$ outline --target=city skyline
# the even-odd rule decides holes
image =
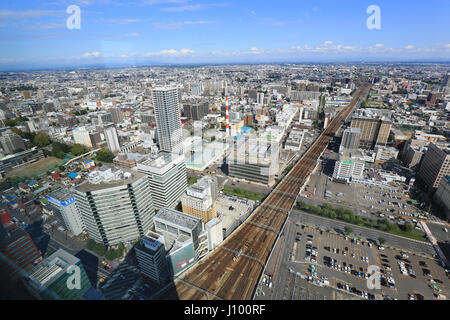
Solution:
[[[446,62],[450,60],[450,44],[446,32],[450,26],[445,14],[450,5],[441,1],[433,1],[424,6],[418,1],[397,1],[393,3],[386,1],[327,1],[313,2],[280,1],[272,3],[224,1],[170,0],[137,0],[129,2],[104,0],[58,0],[54,1],[27,1],[11,4],[2,4],[0,11],[0,26],[2,30],[0,58],[0,70],[30,69],[89,66],[114,66],[166,64],[249,63],[383,61],[437,61]],[[380,8],[380,29],[370,30],[366,24],[371,15],[367,9],[373,4]],[[74,4],[80,8],[80,29],[68,29],[68,20],[74,11],[65,11]]]

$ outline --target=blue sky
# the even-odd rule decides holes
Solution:
[[[231,0],[28,0],[24,1],[0,1],[0,68],[24,67],[75,66],[94,64],[112,65],[117,64],[168,63],[277,62],[383,60],[450,60],[450,2],[446,0],[429,0],[425,2],[416,0],[279,0],[275,1]],[[81,10],[81,29],[69,30],[65,24],[70,14],[65,12],[69,5],[78,5]],[[381,30],[368,30],[366,23],[369,16],[366,11],[370,5],[378,5],[381,11]]]

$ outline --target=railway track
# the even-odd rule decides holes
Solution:
[[[218,298],[228,300],[246,300],[251,299],[264,266],[261,262],[266,262],[281,229],[300,192],[317,165],[320,157],[327,145],[353,111],[363,101],[371,87],[368,85],[359,89],[351,103],[336,116],[315,142],[265,200],[238,229],[208,256],[199,262],[182,276],[183,281],[177,280],[171,288],[162,293],[157,299],[171,299],[175,298],[187,300]],[[237,255],[236,251],[242,253]]]

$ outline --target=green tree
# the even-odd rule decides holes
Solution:
[[[414,230],[414,228],[412,224],[411,223],[407,223],[404,225],[404,229],[406,232],[410,232]]]
[[[347,226],[345,226],[344,229],[344,233],[347,235],[351,234],[353,231],[353,229],[351,227]]]
[[[86,248],[90,250],[93,250],[96,244],[97,243],[93,240],[92,239],[88,239],[86,244]]]
[[[42,148],[49,145],[50,143],[50,138],[47,134],[43,133],[39,133],[34,137],[33,142],[34,145],[39,147]]]
[[[93,251],[99,255],[100,256],[106,255],[105,254],[107,250],[106,246],[105,245],[100,243],[96,243],[93,249]]]
[[[113,159],[115,158],[114,154],[108,150],[104,148],[97,152],[97,156],[95,158],[96,160],[108,163],[113,163]]]
[[[78,156],[88,152],[89,151],[88,148],[80,144],[75,144],[71,149],[70,153],[71,153],[76,156]]]
[[[52,155],[58,158],[62,159],[64,158],[64,154],[70,152],[71,148],[70,146],[63,143],[58,142],[54,142],[52,145]]]
[[[386,241],[385,239],[380,237],[379,239],[378,237],[378,243],[379,241],[380,245],[384,245]]]

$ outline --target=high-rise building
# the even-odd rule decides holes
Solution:
[[[63,222],[66,229],[76,236],[82,233],[85,228],[82,220],[81,215],[75,203],[75,199],[72,192],[63,188],[61,188],[47,195],[47,199],[50,201],[50,205],[55,209],[56,214]]]
[[[111,152],[116,153],[120,151],[120,146],[116,129],[114,125],[109,125],[104,128],[104,133],[108,148]]]
[[[260,92],[259,92],[257,96],[257,104],[261,106],[264,104],[264,93]]]
[[[217,216],[216,202],[218,191],[217,182],[217,178],[212,176],[205,176],[196,183],[188,187],[185,194],[181,197],[182,207],[182,212],[200,218],[205,223],[206,223]]]
[[[162,208],[156,215],[154,219],[155,223],[155,232],[163,236],[165,246],[167,255],[166,256],[170,275],[175,276],[188,268],[208,252],[207,236],[203,229],[202,223],[200,219],[169,208]]]
[[[102,141],[101,134],[98,132],[93,132],[89,133],[89,134],[92,146],[96,148],[102,143]]]
[[[196,121],[202,120],[208,113],[209,112],[209,108],[208,103],[204,102],[206,103],[187,103],[183,105],[183,110],[184,116]]]
[[[135,247],[136,256],[139,268],[142,274],[154,281],[160,284],[164,283],[169,277],[169,272],[168,268],[164,238],[160,235],[149,230],[147,233]]]
[[[103,171],[97,170],[89,173],[89,178],[74,189],[74,195],[76,200],[76,204],[81,214],[83,222],[90,237],[97,242],[110,246],[122,243],[128,243],[134,241],[145,234],[152,226],[152,219],[155,213],[149,181],[145,175],[135,172],[131,172],[119,170],[113,171],[110,169]]]
[[[256,102],[258,95],[258,91],[253,89],[249,89],[251,90],[248,90],[248,94],[249,98],[255,100]]]
[[[376,146],[385,146],[388,141],[392,123],[390,118],[392,114],[390,110],[384,110],[365,109],[361,110],[358,110],[357,115],[352,118],[351,124],[351,128],[358,128],[361,130],[360,139],[360,147],[365,148],[372,149]]]
[[[353,150],[358,148],[360,143],[360,141],[361,129],[357,128],[349,128],[344,131],[342,139],[341,146],[344,149],[348,149]]]
[[[440,206],[443,210],[447,219],[447,221],[450,221],[450,176],[446,175],[443,180],[442,178],[440,184],[433,198]]]
[[[25,277],[24,282],[29,291],[38,299],[49,300],[87,300],[86,293],[93,289],[82,263],[79,258],[72,255],[63,249],[59,249],[32,269],[29,276]]]
[[[112,120],[115,124],[122,123],[124,118],[123,113],[121,109],[117,107],[112,107],[114,108],[110,108],[109,111],[111,115]]]
[[[154,206],[158,210],[164,207],[175,208],[179,202],[187,187],[187,180],[186,165],[184,155],[180,155],[168,153],[160,153],[157,158],[154,159],[147,157],[138,162],[137,166],[138,172],[147,175],[150,185]]]
[[[220,220],[217,216],[206,223],[205,224],[205,229],[207,233],[208,242],[208,246],[209,252],[213,250],[223,242],[223,225],[222,220]]]
[[[435,144],[431,143],[428,147],[428,150],[424,156],[419,170],[418,175],[426,184],[430,189],[437,189],[443,177],[450,174],[450,152],[448,149],[442,150],[438,148]]]
[[[239,179],[244,179],[248,181],[269,185],[273,185],[275,182],[275,175],[278,174],[279,168],[280,145],[278,140],[273,139],[269,136],[259,137],[254,139],[247,136],[238,139],[234,139],[233,144],[233,149],[227,158],[228,170],[229,176]]]
[[[0,259],[8,259],[9,262],[14,264],[18,268],[26,270],[30,269],[33,265],[41,261],[42,257],[35,244],[28,233],[15,225],[11,228],[5,229],[2,223],[0,229],[4,229],[0,238]]]
[[[6,154],[13,154],[18,150],[24,151],[26,148],[22,138],[11,130],[7,129],[2,132],[0,138],[0,144]]]
[[[419,165],[424,155],[424,150],[422,146],[414,146],[410,144],[406,144],[402,151],[402,159],[405,165],[409,168],[413,168]]]
[[[85,127],[77,127],[79,128],[75,128],[72,132],[75,144],[80,144],[88,147],[92,147],[92,144],[90,135],[88,129],[87,131]]]
[[[153,91],[153,105],[156,118],[158,138],[160,149],[162,151],[179,154],[183,153],[182,134],[178,93],[177,88],[155,88]]]

